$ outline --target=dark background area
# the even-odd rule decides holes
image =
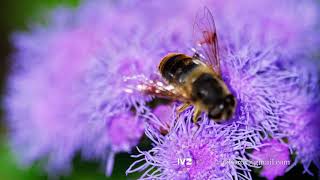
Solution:
[[[0,102],[5,92],[6,77],[10,70],[10,61],[9,56],[14,50],[10,44],[10,33],[17,31],[27,30],[29,22],[34,22],[41,18],[41,14],[45,14],[49,10],[59,5],[64,5],[74,7],[79,3],[79,0],[33,0],[11,1],[0,1]],[[6,136],[6,131],[4,117],[5,113],[2,104],[0,107],[0,180],[38,180],[47,179],[46,173],[44,172],[40,162],[29,168],[22,168],[18,166],[15,158],[9,148]],[[65,180],[77,179],[82,180],[97,179],[95,180],[104,179],[126,179],[124,172],[131,163],[133,161],[127,153],[117,155],[113,176],[109,178],[105,177],[102,166],[97,162],[93,162],[83,161],[79,158],[75,158],[74,163],[74,168],[71,175],[61,178]],[[313,177],[306,174],[302,174],[303,168],[300,164],[283,177],[278,177],[277,180],[292,179],[319,179],[318,174]],[[145,137],[140,146],[145,147],[151,146],[146,139]],[[129,177],[131,179],[136,179],[139,174],[135,174]],[[316,175],[316,170],[315,166],[312,166],[312,170]],[[254,179],[263,179],[254,174]]]

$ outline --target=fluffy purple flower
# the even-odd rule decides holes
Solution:
[[[275,1],[261,1],[257,2],[248,0],[234,2],[230,1],[223,3],[223,8],[212,6],[213,10],[217,16],[217,26],[223,48],[226,48],[226,52],[221,53],[223,77],[238,98],[240,112],[244,113],[244,118],[253,126],[259,126],[263,128],[264,134],[270,134],[273,136],[281,136],[279,133],[279,126],[284,123],[279,111],[288,100],[288,99],[278,95],[279,92],[286,91],[292,84],[286,84],[285,80],[297,76],[289,70],[283,67],[283,63],[297,57],[298,54],[304,54],[312,51],[314,44],[312,41],[302,49],[297,48],[299,39],[306,39],[314,37],[315,31],[311,33],[316,24],[316,17],[315,4],[308,1],[302,7],[311,10],[306,14],[302,14],[301,10],[298,4],[286,1],[281,2]],[[302,24],[293,23],[293,21],[302,21]],[[309,58],[304,58],[306,62]],[[286,30],[290,31],[289,34]]]
[[[89,115],[85,113],[86,111],[82,105],[83,101],[78,95],[82,88],[81,82],[89,65],[92,54],[95,50],[96,46],[96,39],[91,34],[86,27],[61,27],[55,23],[52,28],[47,28],[35,27],[31,33],[23,33],[15,34],[13,41],[17,50],[14,56],[14,63],[13,72],[8,82],[8,94],[6,98],[6,105],[8,116],[8,121],[11,132],[11,138],[13,147],[24,163],[28,164],[40,158],[43,158],[50,154],[48,158],[49,166],[52,171],[63,168],[67,172],[71,160],[75,153],[82,145],[84,137],[85,131],[89,124],[86,119]]]
[[[122,14],[119,8],[110,8],[111,4],[103,2],[85,3],[77,10],[73,11],[69,9],[59,9],[53,12],[48,27],[35,26],[30,33],[18,33],[13,37],[13,42],[17,50],[14,56],[14,68],[9,81],[6,105],[8,112],[8,123],[11,131],[10,135],[13,148],[24,164],[29,164],[42,158],[48,158],[48,170],[53,173],[69,170],[72,159],[76,152],[81,152],[87,158],[105,158],[108,164],[106,173],[110,174],[113,164],[113,157],[116,152],[123,151],[129,152],[131,147],[136,145],[143,134],[143,122],[141,117],[129,111],[132,107],[138,112],[143,112],[147,110],[143,103],[150,98],[130,95],[124,92],[125,83],[121,77],[131,74],[153,72],[153,62],[143,63],[140,58],[149,58],[149,52],[144,53],[139,49],[144,49],[147,44],[143,44],[142,37],[146,38],[147,33],[139,25],[137,19],[127,22],[134,22],[125,27],[121,26],[115,27],[109,25],[113,18]],[[118,30],[122,30],[122,37],[112,38]],[[115,13],[105,12],[107,7]],[[140,34],[132,34],[132,30],[137,30]],[[136,52],[140,52],[141,56],[137,56]],[[129,35],[131,42],[127,42]]]
[[[281,126],[281,130],[288,139],[288,144],[292,153],[296,153],[295,160],[288,170],[294,166],[300,161],[303,165],[306,173],[313,174],[309,169],[312,162],[320,170],[320,156],[318,152],[320,151],[320,136],[319,131],[320,125],[320,121],[319,117],[320,113],[319,104],[320,100],[319,93],[319,79],[318,70],[314,63],[300,62],[290,68],[292,72],[294,72],[298,75],[294,78],[292,78],[287,82],[296,86],[296,89],[289,89],[290,93],[283,92],[286,98],[290,99],[289,103],[283,111],[283,115],[287,122],[286,126]]]
[[[221,8],[216,8],[216,15],[224,21],[217,21],[217,28],[226,31],[220,36],[227,48],[227,52],[222,54],[224,78],[238,98],[239,106],[243,118],[252,126],[262,127],[263,134],[262,139],[272,136],[274,138],[288,138],[292,153],[296,151],[297,157],[291,168],[299,161],[303,163],[305,170],[309,173],[308,168],[313,161],[319,167],[319,143],[319,135],[315,129],[319,129],[318,113],[317,106],[319,99],[316,95],[319,91],[318,82],[318,74],[311,57],[319,43],[319,39],[315,38],[317,33],[316,29],[318,13],[316,4],[312,1],[306,1],[301,4],[285,1],[262,1],[256,2],[248,0],[235,2],[229,1]],[[301,44],[302,41],[307,43]]]
[[[297,163],[301,162],[304,168],[304,172],[306,172],[311,175],[313,175],[309,168],[312,163],[320,170],[320,157],[319,153],[320,147],[320,135],[319,130],[320,126],[319,117],[320,111],[317,104],[307,110],[300,112],[290,118],[293,122],[289,125],[291,129],[285,129],[288,134],[289,145],[290,145],[292,152],[295,152],[296,156],[295,160],[291,167],[295,166]]]
[[[251,156],[253,157],[254,161],[261,162],[260,165],[264,166],[263,167],[262,172],[259,174],[265,177],[269,180],[274,180],[277,176],[281,176],[285,174],[285,169],[289,166],[290,162],[289,151],[287,145],[283,144],[276,140],[267,140],[262,142],[265,146],[261,147],[261,149],[257,150],[254,151]]]
[[[250,161],[246,159],[244,150],[256,147],[254,141],[248,140],[256,137],[255,132],[249,129],[243,129],[235,123],[228,126],[218,125],[204,117],[200,129],[192,123],[191,116],[193,112],[189,109],[178,117],[172,117],[172,127],[167,135],[163,136],[158,133],[158,130],[150,126],[146,130],[146,135],[151,139],[154,144],[152,149],[147,151],[138,150],[140,154],[132,156],[139,159],[130,166],[126,173],[130,173],[143,171],[144,173],[140,179],[234,179],[251,179],[250,171],[248,167]]]
[[[218,19],[222,18],[228,24],[220,25],[221,31],[236,31],[241,32],[252,38],[256,38],[255,45],[259,47],[270,44],[274,45],[278,48],[282,47],[284,49],[278,49],[284,54],[288,53],[293,54],[299,53],[305,51],[314,50],[314,43],[319,43],[319,40],[313,37],[316,33],[317,20],[319,16],[318,11],[318,7],[315,1],[309,0],[301,2],[285,0],[281,1],[271,0],[256,1],[252,0],[248,0],[232,1],[234,0],[221,1],[217,0],[211,2],[214,14],[216,15]],[[229,33],[229,37],[234,37],[237,42],[236,47],[241,47],[243,40],[250,40],[245,37],[240,38]],[[303,44],[298,42],[302,41],[309,42]]]

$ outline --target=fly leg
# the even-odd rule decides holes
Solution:
[[[186,102],[184,103],[177,108],[177,115],[178,113],[177,118],[178,119],[179,118],[181,113],[188,108],[191,104]]]
[[[190,106],[190,103],[184,103],[178,107],[177,112],[179,115],[181,113],[185,110]]]
[[[201,112],[200,107],[199,109],[196,105],[193,116],[193,120],[192,118],[194,124],[199,128],[200,127],[198,123],[197,124],[198,118]]]
[[[187,102],[184,103],[178,107],[177,108],[176,113],[177,111],[177,117],[175,119],[174,126],[175,124],[179,118],[181,113],[188,108],[191,104]]]

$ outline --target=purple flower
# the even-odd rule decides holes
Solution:
[[[312,162],[320,170],[320,158],[319,154],[320,146],[320,136],[319,132],[320,124],[319,117],[320,113],[319,104],[320,100],[319,95],[319,77],[316,63],[298,62],[295,66],[291,66],[290,70],[298,75],[294,78],[291,78],[288,82],[296,86],[297,88],[293,90],[287,90],[291,92],[289,95],[284,92],[289,103],[283,111],[283,115],[287,122],[286,126],[281,126],[281,130],[288,139],[288,144],[292,153],[296,155],[294,161],[288,170],[295,166],[297,163],[301,162],[304,167],[304,171],[311,175],[313,174],[309,169]]]
[[[256,162],[263,166],[262,172],[259,174],[265,177],[269,180],[274,180],[277,176],[281,176],[285,174],[286,169],[290,163],[289,152],[287,145],[283,144],[276,140],[267,140],[262,143],[266,146],[261,147],[261,149],[253,151],[252,155],[251,155]]]
[[[289,144],[291,148],[292,152],[296,152],[296,158],[292,165],[289,169],[294,166],[299,162],[301,162],[304,168],[304,172],[306,172],[311,175],[313,175],[309,168],[312,162],[320,170],[320,157],[319,153],[320,147],[320,138],[319,127],[320,129],[319,115],[320,111],[318,107],[320,105],[314,105],[315,107],[311,107],[309,110],[300,112],[296,116],[291,119],[293,121],[290,127],[293,129],[287,129]]]
[[[315,50],[314,43],[319,43],[318,39],[313,37],[316,33],[316,27],[318,23],[318,17],[319,17],[317,4],[312,0],[301,2],[285,0],[284,1],[268,0],[259,1],[249,0],[231,1],[233,0],[221,1],[218,0],[214,1],[207,1],[211,2],[214,14],[217,16],[217,19],[224,19],[218,27],[220,31],[225,31],[229,38],[235,38],[236,42],[235,46],[240,47],[244,40],[250,40],[246,38],[249,37],[257,39],[253,43],[257,46],[262,46],[270,44],[274,45],[279,48],[281,47],[284,49],[279,49],[282,53],[287,55],[300,53],[304,51]],[[248,37],[238,37],[237,35],[233,36],[229,31],[241,32]],[[302,45],[299,41],[306,41],[307,43]]]
[[[315,3],[307,2],[301,6],[311,10],[306,14],[301,15],[301,9],[296,7],[299,5],[288,1],[281,2],[275,1],[261,1],[257,2],[248,0],[234,2],[230,1],[223,3],[223,8],[212,6],[214,12],[216,12],[218,32],[222,41],[221,46],[226,49],[221,55],[223,77],[233,92],[237,96],[239,112],[236,118],[241,117],[253,126],[261,126],[265,134],[270,134],[278,137],[279,127],[284,123],[279,111],[289,100],[277,94],[295,87],[290,84],[286,84],[286,80],[294,77],[297,75],[285,67],[291,65],[284,63],[295,58],[300,58],[298,55],[307,53],[315,49],[313,41],[309,41],[308,47],[298,48],[300,39],[314,38],[315,32],[307,34],[312,31],[316,24],[316,20],[317,14],[315,10]],[[291,23],[294,21],[302,21],[304,19],[303,24]],[[303,58],[307,61],[309,59]],[[290,31],[289,34],[286,30]]]
[[[92,35],[86,26],[80,27],[61,27],[55,22],[51,28],[47,28],[35,27],[31,33],[19,33],[14,35],[13,42],[17,50],[14,56],[13,71],[8,82],[8,94],[6,98],[6,103],[8,123],[11,131],[10,133],[12,145],[15,150],[24,164],[28,164],[40,158],[48,157],[48,166],[51,171],[61,170],[68,171],[71,159],[76,152],[82,145],[84,139],[86,139],[85,132],[89,124],[87,118],[90,116],[86,113],[86,109],[82,104],[83,102],[80,96],[82,89],[82,80],[88,68],[92,54],[97,48],[96,43],[97,39]]]
[[[311,163],[314,163],[319,170],[320,168],[320,158],[319,154],[320,146],[320,136],[318,129],[320,128],[319,117],[319,113],[320,111],[318,107],[313,107],[308,110],[300,112],[293,116],[291,116],[291,120],[293,121],[290,125],[285,131],[288,135],[289,144],[291,148],[292,152],[296,152],[296,158],[292,165],[289,169],[294,166],[300,161],[304,167],[304,172],[313,175],[313,173],[309,170]],[[319,105],[314,105],[317,106]]]
[[[226,2],[222,8],[215,8],[217,17],[224,20],[217,22],[217,28],[225,31],[220,36],[227,49],[222,58],[224,78],[237,97],[239,104],[239,110],[236,115],[236,119],[244,119],[251,126],[262,127],[262,132],[261,140],[270,136],[277,139],[288,138],[291,153],[297,152],[297,157],[291,168],[300,161],[304,166],[306,171],[311,174],[308,168],[313,161],[319,169],[319,145],[319,135],[315,129],[319,129],[317,105],[320,99],[315,95],[319,93],[318,80],[318,75],[310,54],[314,53],[319,43],[319,39],[315,38],[318,13],[316,4],[312,1],[307,1],[301,4],[285,1],[280,2],[266,1],[255,2],[249,1]],[[301,41],[308,42],[302,46]]]
[[[256,147],[254,141],[250,142],[249,138],[256,138],[255,132],[249,129],[243,129],[235,123],[228,126],[218,125],[204,117],[200,129],[193,124],[191,119],[192,111],[190,109],[181,114],[172,127],[167,135],[163,136],[158,133],[158,130],[150,126],[146,130],[146,135],[151,139],[154,144],[152,149],[147,151],[138,150],[140,154],[131,156],[139,159],[130,166],[126,173],[130,173],[143,171],[142,179],[221,179],[244,178],[251,179],[250,172],[248,166],[250,161],[246,159],[244,150]],[[173,117],[171,121],[175,121],[176,117]]]
[[[77,152],[81,152],[86,158],[102,158],[108,161],[107,171],[109,175],[113,167],[112,158],[115,153],[121,151],[130,151],[131,147],[136,145],[143,134],[143,123],[142,118],[129,111],[132,106],[137,112],[148,111],[143,103],[151,98],[131,95],[124,92],[125,84],[122,77],[130,74],[151,72],[154,62],[150,59],[149,63],[142,63],[140,58],[150,58],[148,50],[144,53],[140,50],[149,44],[143,44],[142,37],[146,38],[147,32],[140,31],[138,20],[128,21],[133,22],[125,27],[116,27],[108,25],[113,18],[122,14],[120,11],[111,15],[105,9],[108,3],[99,2],[99,4],[93,3],[86,3],[73,12],[69,9],[59,9],[53,12],[48,27],[35,26],[30,33],[18,33],[14,35],[13,42],[17,50],[14,56],[14,68],[8,82],[8,94],[6,98],[7,117],[10,130],[11,142],[14,149],[22,162],[27,165],[42,158],[48,158],[48,170],[52,173],[69,172],[72,159]],[[111,39],[111,37],[118,33],[117,30],[122,30],[122,36]],[[130,32],[136,29],[140,34]],[[139,52],[141,56],[137,56],[136,52]],[[91,21],[94,16],[96,21]],[[113,11],[117,9],[109,8]],[[136,43],[133,47],[132,43]]]

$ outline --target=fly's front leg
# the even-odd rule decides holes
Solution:
[[[191,104],[186,102],[184,103],[177,108],[177,119],[179,119],[181,113],[188,108]]]
[[[178,107],[177,112],[179,115],[181,113],[185,110],[190,106],[190,103],[184,103]]]
[[[193,115],[193,119],[192,119],[195,125],[199,127],[199,124],[197,123],[199,116],[201,112],[201,109],[196,106],[195,105],[195,109]]]
[[[178,107],[177,106],[176,114],[177,112],[177,116],[174,121],[174,127],[176,123],[179,118],[181,113],[188,108],[191,104],[186,102],[182,104]]]

